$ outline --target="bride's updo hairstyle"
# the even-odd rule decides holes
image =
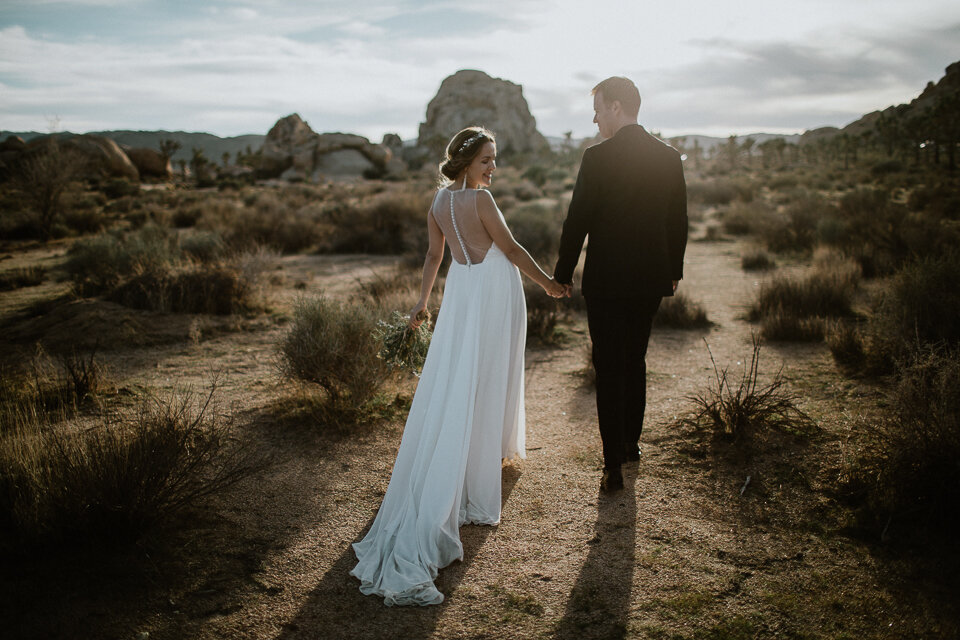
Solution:
[[[457,133],[450,141],[447,146],[444,160],[440,163],[439,168],[442,184],[448,184],[457,179],[460,175],[473,161],[487,142],[495,143],[495,137],[493,133],[482,127],[468,127]]]

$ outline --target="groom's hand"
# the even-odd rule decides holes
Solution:
[[[679,282],[678,280],[673,280],[672,283],[672,288],[674,293],[676,292]]]
[[[570,284],[562,285],[564,286],[564,290],[562,296],[563,297],[570,298],[572,295],[572,287],[573,289],[572,283]]]

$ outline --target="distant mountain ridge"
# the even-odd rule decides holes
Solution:
[[[219,164],[224,153],[229,153],[232,161],[238,151],[246,152],[248,146],[253,152],[260,148],[266,136],[258,134],[252,134],[223,138],[208,133],[176,131],[144,131],[116,130],[114,131],[99,131],[87,133],[108,138],[119,144],[132,147],[158,149],[161,140],[171,139],[181,143],[181,149],[171,158],[175,162],[181,159],[189,162],[192,156],[192,149],[196,147],[202,149],[206,157],[211,161]],[[22,132],[0,131],[0,141],[10,136],[19,136],[25,141],[48,134],[37,132]],[[57,132],[67,134],[71,132]]]

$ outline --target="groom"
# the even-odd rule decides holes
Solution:
[[[648,133],[636,122],[641,100],[635,84],[625,77],[610,77],[593,88],[595,123],[604,141],[585,150],[561,238],[559,256],[553,277],[571,292],[573,275],[585,238],[589,236],[582,286],[586,304],[596,379],[597,411],[605,464],[600,489],[607,493],[623,488],[621,464],[640,459],[639,445],[646,400],[646,354],[652,322],[663,296],[672,296],[683,273],[683,260],[687,238],[686,189],[679,152]]]

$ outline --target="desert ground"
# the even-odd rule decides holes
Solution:
[[[566,312],[553,341],[529,340],[526,355],[527,458],[503,462],[503,518],[498,527],[463,526],[464,559],[440,571],[436,584],[447,600],[439,606],[398,610],[361,594],[349,572],[356,560],[350,546],[366,533],[386,489],[416,379],[397,375],[387,387],[395,405],[358,426],[327,425],[310,411],[306,391],[277,373],[277,345],[289,329],[295,300],[322,294],[344,302],[356,296],[364,283],[391,276],[402,260],[395,256],[302,253],[272,257],[266,310],[225,316],[140,311],[99,299],[69,297],[70,284],[51,276],[39,285],[0,293],[0,319],[9,353],[26,354],[37,339],[52,353],[76,340],[96,341],[106,381],[90,414],[133,407],[145,395],[191,392],[202,397],[216,380],[215,411],[231,417],[234,437],[250,443],[266,462],[255,474],[191,508],[172,525],[115,548],[66,546],[9,558],[2,573],[5,638],[229,639],[546,638],[951,638],[958,634],[956,555],[923,548],[893,549],[878,530],[865,530],[836,496],[835,487],[851,456],[851,444],[882,407],[884,381],[843,376],[824,342],[761,343],[760,383],[770,382],[782,371],[786,390],[812,423],[802,432],[769,431],[750,448],[740,447],[682,419],[694,410],[692,399],[716,383],[715,364],[737,381],[750,363],[757,326],[745,317],[762,283],[773,275],[742,270],[741,259],[751,241],[739,237],[705,240],[707,222],[693,225],[680,291],[703,306],[712,325],[701,329],[654,328],[648,355],[648,404],[640,462],[626,471],[626,490],[609,496],[598,493],[601,461],[593,392],[588,377],[586,315],[574,309]],[[54,274],[67,257],[70,239],[21,244],[0,256],[2,269],[39,266]],[[785,257],[776,272],[801,274],[810,268],[804,260]],[[36,305],[59,299],[41,314]]]

